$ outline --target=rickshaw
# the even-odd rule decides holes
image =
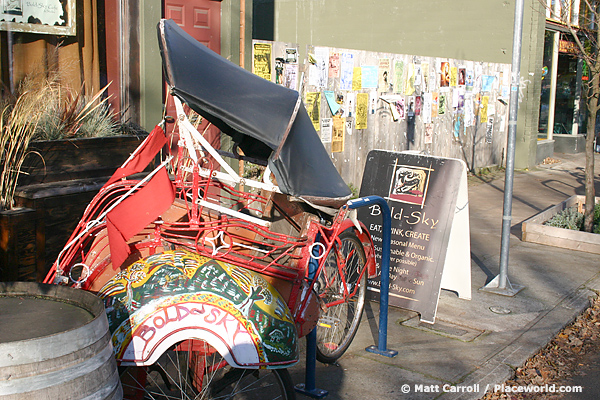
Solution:
[[[104,301],[125,398],[238,399],[295,398],[288,368],[299,362],[298,340],[316,328],[318,360],[333,363],[347,350],[358,328],[364,306],[367,278],[376,275],[374,245],[366,228],[347,204],[352,194],[337,171],[313,127],[298,92],[270,82],[239,67],[203,46],[170,20],[161,20],[157,28],[164,71],[177,111],[177,133],[165,134],[169,124],[165,121],[158,125],[87,206],[83,216],[45,281],[95,292]],[[197,120],[202,117],[235,143],[229,151],[213,146],[197,128]],[[265,168],[262,179],[243,179],[225,159],[243,160]]]

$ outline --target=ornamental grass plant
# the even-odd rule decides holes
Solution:
[[[105,94],[107,87],[90,96],[85,95],[83,89],[76,91],[62,83],[58,74],[32,74],[22,81],[16,94],[6,96],[0,102],[1,111],[0,118],[0,159],[1,165],[0,188],[0,210],[12,209],[14,202],[14,195],[22,164],[27,156],[42,156],[29,150],[29,143],[36,140],[50,140],[113,136],[123,134],[122,125],[112,112]]]
[[[35,135],[38,123],[41,117],[38,106],[45,101],[43,92],[29,91],[23,91],[13,104],[4,104],[0,117],[0,162],[2,166],[0,181],[0,210],[12,209],[15,189],[22,164],[28,152],[29,143]]]

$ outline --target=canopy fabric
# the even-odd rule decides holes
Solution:
[[[230,62],[197,41],[171,20],[161,20],[158,27],[159,43],[166,78],[172,92],[191,108],[233,139],[247,156],[267,161],[282,191],[289,194],[317,204],[336,206],[350,198],[351,192],[339,174],[322,144],[303,105],[298,92],[263,79]]]

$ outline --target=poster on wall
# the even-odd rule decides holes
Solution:
[[[480,114],[480,123],[486,123],[488,119],[488,110],[489,96],[483,96],[481,101]]]
[[[298,71],[299,67],[298,64],[285,64],[284,75],[284,80],[283,85],[289,89],[298,90]]]
[[[398,121],[400,118],[398,111],[398,109],[394,101],[389,101],[387,102],[392,116],[393,121]]]
[[[495,78],[494,76],[487,75],[483,75],[482,78],[482,89],[480,89],[484,92],[491,92],[494,84]]]
[[[421,115],[422,105],[422,96],[416,96],[415,99],[415,114],[416,116],[420,116]]]
[[[16,0],[2,0],[0,3],[0,30],[22,32],[48,34],[74,36],[76,33],[76,0],[38,0],[34,1]]]
[[[378,85],[378,68],[375,66],[361,66],[361,83],[363,89],[376,89]]]
[[[406,114],[406,103],[405,96],[401,95],[387,95],[385,96],[381,96],[381,99],[388,103],[390,108],[390,113],[391,111],[393,121],[405,120]]]
[[[423,123],[424,123],[428,124],[432,122],[432,94],[430,93],[424,93],[422,97],[423,97],[423,101],[422,112]]]
[[[309,69],[309,84],[318,88],[323,88],[327,86],[329,58],[329,49],[326,47],[314,47],[314,63],[311,63]]]
[[[393,81],[394,89],[394,93],[402,93],[404,88],[404,62],[401,60],[395,60],[394,67],[394,83]]]
[[[335,116],[331,119],[333,120],[332,131],[332,153],[339,152],[344,152],[344,139],[345,135],[344,135],[346,127],[346,118],[344,118],[339,116]]]
[[[414,94],[415,90],[415,70],[414,65],[413,63],[409,63],[406,68],[407,72],[406,71],[406,76],[405,95],[410,96]]]
[[[341,107],[340,104],[337,103],[335,99],[335,95],[334,91],[325,90],[323,93],[327,102],[331,115],[336,115],[339,111]]]
[[[450,86],[452,87],[456,87],[458,84],[458,68],[456,67],[452,67],[451,69]]]
[[[404,96],[399,96],[397,100],[394,101],[395,107],[397,111],[398,115],[399,120],[404,120],[406,115],[405,99]]]
[[[298,64],[298,50],[295,48],[286,48],[285,53],[285,62],[289,64]]]
[[[431,95],[431,117],[435,119],[438,115],[439,97],[439,93],[435,92],[434,91]]]
[[[332,141],[333,122],[332,118],[323,118],[321,121],[321,141],[324,143],[331,143]]]
[[[379,82],[378,86],[379,88],[379,92],[385,93],[391,91],[391,87],[390,64],[390,60],[387,58],[383,58],[379,60],[378,74],[379,78]]]
[[[313,125],[316,131],[320,131],[320,98],[321,92],[310,92],[306,94],[305,105],[306,103],[306,109],[309,115]]]
[[[360,130],[367,129],[368,106],[369,102],[369,93],[358,93],[356,100],[356,118],[355,125],[356,129]]]
[[[425,124],[424,141],[425,144],[431,144],[433,141],[433,124],[429,123],[427,124]]]
[[[416,63],[418,64],[415,64],[414,83],[414,86],[419,87],[422,85],[422,66],[420,63]]]
[[[354,69],[354,54],[347,52],[343,52],[341,59],[341,68],[340,72],[341,76],[340,89],[343,90],[352,90],[352,81]]]
[[[458,70],[458,86],[465,86],[466,76],[466,70],[464,67],[460,67]]]
[[[422,92],[426,93],[430,91],[429,72],[429,67],[430,69],[429,63],[425,62],[424,61],[421,65],[422,76],[423,82]]]
[[[253,43],[253,73],[271,82],[271,65],[272,43]]]
[[[474,87],[474,72],[471,68],[471,70],[467,69],[466,72],[465,83],[465,87],[467,91],[472,92]]]
[[[276,57],[275,60],[275,83],[283,86],[285,83],[284,73],[285,67],[285,59],[280,57]]]
[[[360,67],[354,67],[353,70],[352,85],[352,89],[353,91],[357,91],[361,89],[362,87],[362,68]]]
[[[447,97],[445,93],[441,93],[439,96],[438,103],[438,115],[445,115],[446,113],[446,105]]]
[[[459,114],[457,114],[456,117],[453,122],[453,134],[454,140],[458,141],[460,138],[460,131],[462,116]]]
[[[473,96],[469,94],[465,96],[464,107],[464,124],[465,128],[467,128],[473,126],[474,122],[474,117]]]
[[[449,63],[444,61],[445,62],[441,62],[440,71],[440,87],[449,87],[451,78],[450,75],[450,67]]]
[[[329,77],[332,78],[339,78],[340,76],[340,54],[336,52],[330,54],[329,59]]]

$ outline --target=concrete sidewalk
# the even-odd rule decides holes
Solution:
[[[388,326],[388,348],[400,352],[395,358],[388,358],[366,352],[365,347],[376,343],[378,335],[378,302],[367,303],[362,322],[353,344],[336,366],[317,363],[316,387],[330,392],[326,399],[479,399],[487,389],[491,390],[512,376],[513,369],[521,365],[542,347],[589,304],[588,298],[600,289],[600,256],[521,241],[521,222],[574,194],[583,194],[585,155],[558,154],[553,157],[562,161],[515,174],[509,261],[509,280],[526,288],[512,298],[478,290],[499,273],[499,261],[503,203],[504,173],[487,183],[470,177],[469,186],[471,247],[472,300],[461,300],[453,292],[441,291],[435,325],[421,324],[416,313],[390,307]],[[295,384],[304,382],[304,361],[290,370]],[[600,157],[596,154],[596,176],[600,168]],[[299,399],[307,398],[298,394]]]

